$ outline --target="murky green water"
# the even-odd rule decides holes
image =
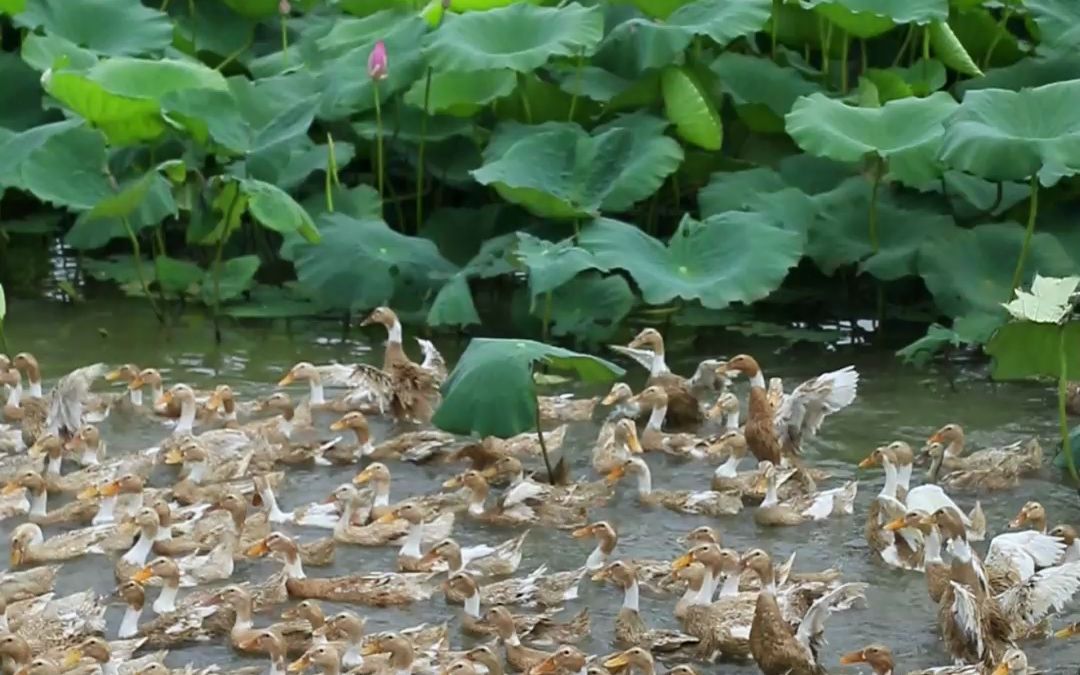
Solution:
[[[678,515],[663,509],[641,510],[629,484],[610,504],[590,515],[614,521],[621,534],[618,552],[629,557],[674,557],[681,552],[675,538],[704,522],[721,528],[726,545],[741,549],[759,545],[781,558],[798,549],[797,570],[841,566],[847,579],[871,582],[868,608],[835,615],[829,623],[825,661],[835,671],[840,654],[874,641],[893,646],[899,672],[949,662],[938,638],[935,615],[921,575],[888,569],[873,559],[862,536],[865,508],[882,483],[881,472],[859,472],[855,463],[877,445],[895,438],[917,443],[949,420],[963,424],[973,447],[1009,442],[1035,433],[1053,446],[1057,427],[1051,388],[1034,385],[994,385],[979,367],[952,369],[952,383],[941,373],[919,372],[900,365],[889,352],[813,347],[777,352],[777,345],[741,339],[722,340],[668,360],[676,371],[689,373],[700,358],[749,350],[758,356],[768,376],[780,375],[789,383],[852,362],[862,375],[857,403],[826,423],[823,435],[812,443],[807,457],[832,472],[837,482],[857,475],[861,480],[856,516],[802,527],[762,531],[753,524],[750,512],[720,520]],[[11,351],[31,350],[39,357],[47,382],[75,367],[96,361],[159,367],[169,382],[184,381],[196,386],[228,381],[242,396],[266,393],[294,361],[380,361],[382,334],[354,332],[345,339],[338,324],[294,324],[290,332],[281,324],[226,328],[222,347],[214,346],[211,325],[193,316],[165,335],[144,306],[123,301],[72,306],[17,301],[10,307],[7,329]],[[1080,523],[1077,494],[1049,466],[1041,476],[1025,481],[1018,489],[982,497],[992,531],[999,532],[1027,499],[1042,500],[1052,522]],[[527,543],[523,572],[543,562],[559,570],[580,566],[591,548],[561,532],[535,529]],[[567,604],[568,613],[588,604],[594,621],[591,640],[581,645],[595,654],[609,651],[612,623],[622,596],[612,589],[585,582],[579,601]],[[279,496],[283,510],[325,494],[351,476],[337,468],[291,469]],[[110,419],[102,427],[112,456],[155,445],[169,431],[153,422]],[[402,610],[365,610],[371,631],[454,617],[455,612],[438,597]],[[70,593],[90,586],[105,594],[115,588],[112,566],[96,556],[66,564],[57,590]],[[435,489],[455,468],[393,464],[392,500]],[[1024,644],[1033,668],[1072,673],[1080,662],[1080,640]],[[393,568],[395,550],[339,546],[335,566],[312,572],[318,575]],[[218,644],[203,644],[172,652],[168,664],[258,665],[261,661],[236,656],[223,640]],[[656,487],[705,487],[701,465],[668,463],[661,457],[650,457]],[[565,445],[576,476],[587,476],[595,424],[574,425]],[[498,542],[511,535],[507,530],[487,531],[460,517],[453,535],[465,543]],[[671,613],[675,598],[642,597],[642,609],[649,624],[675,626]],[[273,560],[237,563],[236,577],[258,580],[278,567]],[[753,673],[757,669],[750,663],[719,666],[722,671]],[[109,611],[110,637],[115,635],[121,612],[119,605]],[[440,343],[452,366],[461,343]],[[645,373],[631,366],[631,384],[637,389]],[[973,504],[974,495],[955,496],[965,509]],[[0,524],[4,542],[16,521]],[[376,426],[376,441],[388,433],[387,426]],[[309,530],[300,536],[323,536],[326,532]],[[276,617],[256,616],[257,626]],[[455,646],[466,643],[455,630]],[[329,615],[336,607],[323,603]]]

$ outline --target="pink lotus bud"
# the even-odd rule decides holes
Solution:
[[[291,12],[291,5],[289,0],[279,0],[278,7],[279,14],[283,16],[288,16]]]
[[[388,60],[386,48],[384,42],[380,40],[375,45],[369,57],[367,67],[368,73],[371,78],[376,81],[385,79],[388,75]]]

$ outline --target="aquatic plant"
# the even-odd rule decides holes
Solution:
[[[1080,127],[1069,113],[1080,100],[1080,73],[1070,55],[1078,38],[1063,27],[1060,0],[1018,3],[876,0],[634,0],[625,3],[432,0],[423,6],[396,1],[324,3],[318,0],[144,4],[136,0],[29,0],[0,4],[0,71],[6,86],[0,98],[0,243],[49,231],[78,253],[83,274],[144,298],[163,321],[188,302],[206,306],[217,324],[226,317],[343,316],[385,302],[409,309],[404,316],[441,329],[512,320],[514,332],[600,344],[631,318],[695,326],[732,325],[771,333],[856,317],[932,327],[904,354],[928,358],[940,347],[984,344],[1007,317],[999,304],[1035,276],[1080,274],[1080,241],[1068,218],[1080,159]]]

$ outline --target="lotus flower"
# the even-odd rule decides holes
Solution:
[[[372,79],[377,81],[385,79],[388,75],[388,61],[386,48],[384,42],[380,40],[375,45],[369,57],[367,66],[368,74]]]
[[[279,14],[283,16],[288,16],[291,12],[291,5],[289,0],[279,0],[278,7]]]

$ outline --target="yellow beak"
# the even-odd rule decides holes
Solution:
[[[357,485],[361,485],[365,484],[371,479],[371,473],[367,468],[354,477],[353,483]]]
[[[557,671],[555,656],[553,655],[548,657],[531,669],[529,673],[536,675],[549,675]]]
[[[1027,516],[1025,511],[1021,511],[1017,516],[1017,517],[1010,521],[1008,525],[1010,529],[1016,529],[1024,525],[1027,521]]]
[[[906,522],[904,517],[898,517],[885,525],[883,529],[890,531],[896,531],[901,529],[906,526]]]
[[[617,655],[603,662],[603,665],[607,668],[620,668],[629,664],[629,660],[625,653],[625,652]]]
[[[381,648],[378,641],[373,641],[363,646],[361,650],[361,656],[369,656],[381,653]]]
[[[1008,675],[1009,670],[1008,665],[1004,662],[997,665],[993,670],[991,675]]]
[[[144,585],[154,576],[149,566],[145,566],[132,576],[132,580]]]
[[[942,435],[938,432],[933,433],[928,439],[927,443],[943,442]]]
[[[296,380],[292,372],[289,372],[278,382],[278,386],[281,387],[287,386],[291,384]]]
[[[10,554],[10,567],[17,567],[23,563],[25,557],[21,546],[13,545]]]
[[[590,577],[594,581],[602,581],[608,579],[610,575],[608,567],[604,567],[599,570]]]
[[[605,480],[609,482],[609,483],[613,483],[621,479],[625,474],[625,470],[622,466],[618,466],[613,469],[605,476]]]
[[[131,380],[128,385],[128,388],[132,390],[137,390],[142,388],[145,383],[141,377],[137,376]]]
[[[871,454],[858,463],[858,468],[864,469],[874,467],[877,463],[873,456]]]
[[[460,487],[463,483],[461,475],[456,475],[445,481],[442,485],[445,488],[455,488]]]
[[[65,655],[61,666],[66,669],[70,669],[79,664],[83,656],[81,650],[76,648],[68,651]]]
[[[0,490],[0,494],[5,495],[9,495],[14,494],[23,489],[19,483],[15,481],[10,481],[4,485],[3,489]]]
[[[261,557],[267,555],[270,551],[270,550],[265,538],[248,548],[245,552],[246,555],[250,557]]]
[[[571,532],[571,536],[577,539],[589,538],[592,534],[592,530],[591,526],[587,525],[576,529]]]
[[[165,456],[165,464],[172,465],[181,464],[183,461],[183,456],[181,450],[174,448],[168,451]]]
[[[636,433],[629,436],[627,440],[627,444],[628,448],[632,453],[641,454],[644,452]]]
[[[120,491],[120,485],[119,481],[112,481],[99,488],[99,494],[107,497],[116,496]]]
[[[206,403],[206,408],[210,411],[216,411],[221,406],[223,402],[220,394],[215,391],[215,392],[211,394]]]
[[[175,395],[171,391],[167,391],[162,394],[160,401],[161,405],[168,405],[172,403]]]
[[[490,479],[495,477],[499,474],[496,468],[492,466],[485,469],[481,471],[481,475],[485,478]]]
[[[339,419],[330,425],[329,429],[333,431],[343,431],[346,427],[344,421]]]
[[[391,523],[398,519],[398,517],[395,512],[391,510],[383,514],[373,522],[381,524],[386,524]]]
[[[1074,623],[1060,629],[1054,633],[1054,637],[1061,639],[1068,638],[1080,633],[1080,623]]]
[[[842,656],[839,662],[842,665],[851,665],[866,662],[862,651],[857,651],[851,652]]]
[[[121,378],[122,374],[121,371],[119,369],[108,372],[104,377],[104,379],[109,382],[115,381]]]
[[[694,562],[692,554],[687,553],[674,560],[672,563],[672,570],[677,571],[687,567]]]
[[[98,496],[98,488],[95,486],[90,486],[80,491],[77,495],[77,500],[87,500],[92,499]]]
[[[308,666],[310,662],[309,658],[306,654],[290,663],[286,669],[290,672],[303,672]]]

